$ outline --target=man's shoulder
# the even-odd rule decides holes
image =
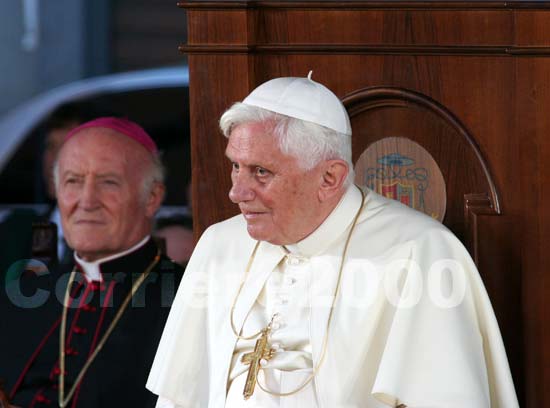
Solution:
[[[370,235],[380,238],[388,242],[388,244],[393,245],[409,241],[416,240],[423,236],[437,234],[447,235],[452,233],[441,223],[437,220],[420,211],[413,209],[395,200],[384,197],[374,192],[370,191],[368,197],[367,204],[359,221],[360,228]]]
[[[219,239],[221,238],[244,239],[250,239],[247,230],[247,225],[245,220],[243,216],[240,214],[220,222],[213,224],[206,229],[201,238],[202,239],[207,237]]]
[[[255,242],[248,234],[246,222],[242,215],[237,215],[208,227],[203,233],[194,251],[194,255],[201,254],[207,254],[210,258],[215,254],[218,256],[223,256],[236,252],[251,245]]]
[[[368,198],[367,210],[373,211],[380,215],[378,216],[408,221],[407,223],[417,227],[424,228],[446,229],[446,227],[434,218],[421,211],[412,208],[396,200],[387,198],[372,191],[369,191]]]
[[[179,264],[171,259],[167,256],[162,254],[159,261],[153,270],[157,272],[168,273],[173,273],[176,277],[180,279],[184,272],[184,267]]]

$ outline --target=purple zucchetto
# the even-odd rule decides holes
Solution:
[[[88,128],[104,128],[111,129],[128,137],[136,141],[151,153],[155,155],[159,152],[156,144],[153,140],[143,128],[134,122],[127,119],[112,117],[103,117],[86,122],[71,130],[65,137],[65,141],[67,141],[76,134],[81,131]]]

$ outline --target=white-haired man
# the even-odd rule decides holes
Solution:
[[[154,216],[161,203],[164,193],[163,174],[155,143],[143,129],[133,122],[118,118],[100,118],[80,125],[66,136],[54,169],[56,195],[66,240],[75,252],[75,268],[65,281],[58,282],[49,297],[58,298],[51,326],[36,349],[27,351],[26,360],[21,362],[21,373],[11,392],[14,404],[22,406],[101,407],[114,406],[153,407],[156,398],[143,387],[165,322],[175,288],[184,271],[160,253],[151,235]]]
[[[424,215],[352,184],[351,127],[345,108],[331,91],[308,78],[277,78],[258,87],[241,103],[234,104],[222,117],[219,124],[228,140],[226,154],[232,164],[230,200],[238,204],[242,214],[213,226],[204,233],[194,253],[170,315],[148,381],[148,388],[159,396],[157,407],[328,407],[518,407],[517,401],[497,323],[476,268],[462,245],[444,226]]]

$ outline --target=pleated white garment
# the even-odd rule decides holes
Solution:
[[[341,291],[336,301],[330,328],[326,355],[310,391],[267,403],[336,408],[378,408],[405,404],[409,407],[468,408],[514,408],[518,405],[500,332],[484,286],[472,260],[460,241],[440,223],[395,201],[368,192],[366,201],[351,239],[343,273]],[[238,216],[208,228],[199,242],[182,281],[165,328],[147,385],[150,390],[160,396],[158,405],[186,408],[209,408],[245,406],[234,401],[242,394],[243,375],[234,359],[249,346],[236,340],[229,323],[229,312],[255,243],[248,235],[244,218]],[[304,257],[311,280],[308,285],[309,317],[299,336],[283,336],[278,341],[283,344],[290,341],[287,352],[297,352],[298,360],[281,353],[280,360],[290,362],[290,371],[305,369],[295,361],[307,361],[307,354],[311,352],[311,366],[319,363],[344,243],[361,200],[360,190],[352,186],[332,213],[314,233],[291,248]],[[286,255],[283,248],[262,242],[235,308],[235,323],[239,330],[250,315],[255,315],[254,308],[269,281],[275,278]],[[264,323],[273,310],[266,309],[258,323]],[[301,312],[293,306],[288,310],[287,318]],[[302,397],[317,404],[300,402]]]

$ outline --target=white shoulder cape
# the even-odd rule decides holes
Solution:
[[[370,192],[351,240],[340,293],[335,305],[325,358],[315,378],[315,385],[320,407],[357,407],[376,408],[405,404],[409,407],[468,408],[519,408],[499,329],[488,297],[478,272],[467,251],[454,235],[436,221],[399,203]],[[149,390],[183,408],[224,408],[230,362],[236,340],[229,323],[230,309],[255,243],[248,235],[245,220],[239,215],[209,228],[199,241],[182,280],[165,328],[147,384]],[[310,259],[318,269],[320,286],[316,289],[316,303],[312,308],[311,338],[314,365],[320,356],[341,253],[347,232],[328,244],[324,252]],[[262,242],[235,310],[235,323],[239,329],[268,276],[285,254],[280,247]],[[346,194],[346,200],[352,200],[359,208],[360,194],[353,186]]]

